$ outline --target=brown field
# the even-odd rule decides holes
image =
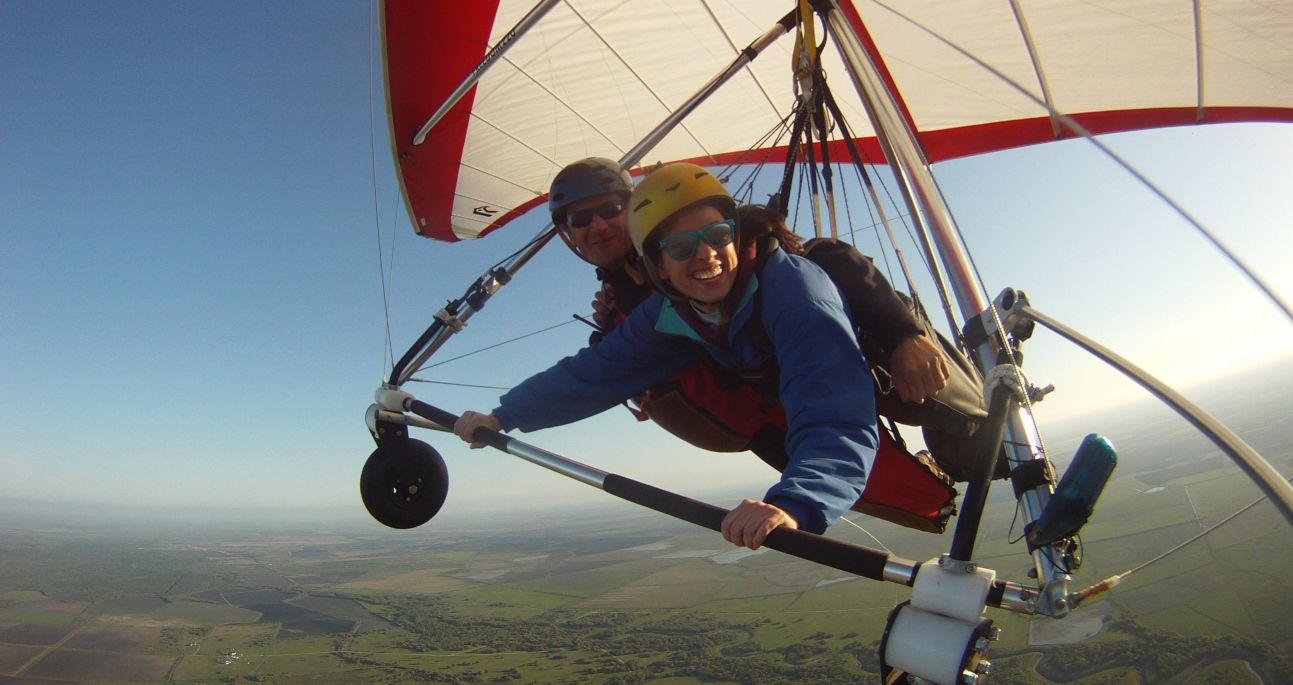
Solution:
[[[88,605],[83,602],[66,601],[54,599],[34,602],[18,605],[18,609],[35,612],[48,612],[60,614],[78,614],[84,612]]]
[[[105,626],[84,626],[63,645],[68,648],[113,652],[134,652],[145,651],[155,645],[160,635],[160,629],[155,627]]]
[[[59,626],[13,623],[0,623],[0,642],[13,643],[23,645],[51,645],[56,643],[70,632],[72,628],[68,626]]]
[[[136,680],[159,681],[164,679],[176,657],[153,656],[67,649],[56,649],[27,669],[23,674],[35,678],[82,680],[98,679],[107,673],[119,680]]]
[[[419,570],[387,576],[373,575],[341,585],[341,589],[364,590],[381,590],[433,594],[452,591],[473,586],[470,582],[447,577],[437,570]]]
[[[166,601],[157,597],[123,597],[114,599],[106,600],[96,603],[88,609],[86,613],[103,614],[147,614],[167,605]]]
[[[38,655],[44,648],[39,646],[20,645],[0,644],[0,672],[10,673],[16,670]],[[3,676],[0,676],[0,683],[4,682]]]

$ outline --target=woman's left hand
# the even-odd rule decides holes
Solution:
[[[494,431],[501,431],[501,426],[497,418],[490,414],[483,414],[473,411],[467,411],[462,414],[453,427],[454,433],[463,440],[469,443],[472,449],[479,449],[485,446],[485,443],[476,441],[474,435],[476,429],[482,426]]]
[[[745,499],[725,516],[721,525],[721,531],[725,539],[734,544],[756,550],[762,545],[768,535],[775,529],[782,526],[792,529],[798,529],[797,521],[783,510],[773,505],[757,500]]]

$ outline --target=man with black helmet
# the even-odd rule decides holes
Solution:
[[[549,197],[549,210],[562,238],[574,253],[597,268],[597,277],[604,285],[597,294],[594,305],[596,321],[604,330],[614,326],[651,293],[652,289],[645,279],[639,277],[630,257],[634,248],[629,238],[625,208],[633,187],[633,182],[628,172],[615,161],[600,157],[590,157],[571,164],[562,169],[552,181]]]

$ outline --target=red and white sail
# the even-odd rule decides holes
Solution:
[[[385,0],[383,26],[392,143],[407,203],[418,234],[453,241],[483,235],[543,202],[551,179],[565,163],[588,156],[620,157],[797,3],[784,0],[568,0],[555,6],[504,55],[418,145],[413,137],[497,42],[531,9],[532,0],[441,3],[418,0]],[[1293,14],[1280,4],[1241,0],[1099,0],[1077,3],[1066,0],[895,0],[891,3],[841,0],[840,5],[881,70],[888,75],[930,162],[1068,137],[1039,100],[1097,133],[1167,126],[1230,121],[1293,121]],[[657,145],[642,162],[686,160],[715,165],[739,159],[789,112],[794,102],[791,36],[776,43]],[[856,137],[873,135],[834,47],[828,44],[823,67]]]

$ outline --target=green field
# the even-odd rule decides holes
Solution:
[[[890,608],[911,596],[906,587],[865,580],[772,551],[737,558],[718,535],[659,516],[591,517],[598,525],[468,528],[375,534],[373,524],[348,532],[210,532],[31,526],[0,521],[0,682],[328,683],[347,684],[427,682],[492,683],[879,683],[877,648]],[[1004,632],[992,651],[993,683],[1293,683],[1293,531],[1268,503],[1262,503],[1190,546],[1138,572],[1064,621],[991,610],[988,615]],[[1256,488],[1170,415],[1147,414],[1094,422],[1119,448],[1121,464],[1082,537],[1082,567],[1074,572],[1073,590],[1134,568],[1258,499]],[[982,524],[977,559],[1006,579],[1026,583],[1031,562],[1021,544],[1009,487],[998,485]],[[872,534],[907,560],[926,561],[944,551],[950,539],[858,518],[868,532],[840,523],[831,536],[873,547]],[[1274,409],[1267,417],[1243,415],[1237,428],[1285,473],[1293,469],[1293,430]],[[1061,436],[1049,445],[1053,454],[1070,454],[1078,438]]]

